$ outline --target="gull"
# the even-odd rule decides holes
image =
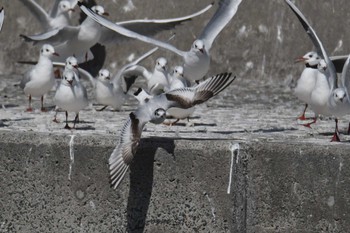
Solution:
[[[51,59],[53,55],[58,56],[53,47],[48,44],[44,44],[40,51],[40,56],[37,64],[28,71],[24,76],[19,86],[24,90],[24,93],[28,95],[29,105],[27,111],[33,111],[31,105],[31,101],[32,97],[41,97],[41,111],[45,111],[43,104],[44,95],[51,90],[55,83],[53,69],[53,65]]]
[[[318,72],[314,89],[311,94],[310,105],[314,112],[315,112],[315,116],[313,122],[309,123],[309,125],[315,123],[317,118],[320,114],[329,116],[336,115],[335,122],[335,131],[331,141],[340,141],[339,137],[338,124],[338,118],[349,111],[347,106],[340,105],[338,106],[331,103],[336,103],[331,99],[336,96],[334,91],[338,89],[338,86],[336,69],[333,63],[330,59],[321,41],[314,30],[308,22],[305,17],[297,7],[289,0],[285,0],[285,1],[296,16],[302,25],[315,47],[317,52],[322,59],[318,65],[318,70],[321,72]],[[343,69],[347,70],[346,65]]]
[[[144,126],[149,122],[156,124],[162,123],[165,120],[167,108],[174,107],[189,108],[198,104],[200,104],[208,100],[222,91],[232,83],[235,77],[231,77],[231,73],[223,73],[212,77],[201,83],[196,87],[176,89],[153,97],[145,104],[140,106],[135,112],[131,112],[128,119],[121,130],[121,133],[119,143],[112,153],[109,159],[109,165],[111,184],[114,189],[116,189],[125,175],[129,167],[138,148]]]
[[[218,8],[216,12],[199,36],[193,43],[189,51],[183,51],[168,43],[151,38],[126,28],[122,25],[116,24],[98,15],[86,7],[83,3],[79,1],[78,4],[82,11],[97,22],[106,27],[122,35],[140,40],[171,51],[183,58],[184,64],[183,63],[185,75],[189,81],[193,82],[193,81],[202,79],[208,72],[210,64],[210,50],[215,39],[225,26],[226,26],[236,13],[241,0],[221,0]]]
[[[85,88],[78,80],[77,76],[75,72],[71,70],[65,70],[63,73],[61,82],[58,88],[54,97],[54,101],[57,107],[62,108],[65,112],[66,118],[66,122],[65,129],[72,129],[68,124],[68,112],[75,112],[76,114],[73,127],[74,128],[79,119],[79,111],[85,108],[88,104],[87,93]]]
[[[40,35],[29,36],[21,35],[26,41],[31,41],[35,44],[46,43],[54,44],[57,51],[65,57],[70,56],[74,54],[78,59],[79,63],[94,59],[93,55],[90,50],[91,47],[97,43],[103,44],[104,45],[113,42],[124,41],[127,37],[105,28],[101,26],[89,17],[87,17],[80,26],[72,27],[74,26],[67,26],[61,29],[56,29]],[[162,31],[172,29],[177,25],[189,20],[207,11],[212,5],[212,4],[202,10],[193,14],[183,17],[170,19],[156,20],[152,19],[138,20],[134,20],[119,22],[117,24],[140,33],[144,33],[150,36]],[[102,6],[94,6],[90,10],[103,18],[102,15],[107,15]]]
[[[185,88],[190,86],[189,82],[184,78],[184,70],[182,66],[175,66],[171,75],[169,75],[169,90],[166,91],[170,91],[175,89],[184,88]],[[188,122],[189,121],[189,117],[192,115],[195,110],[195,107],[188,108],[186,109],[174,107],[167,109],[167,116],[169,116],[175,118],[176,120],[172,122],[166,123],[164,124],[172,126],[177,123],[179,120],[187,118]]]
[[[296,62],[303,62],[305,63],[305,67],[300,77],[297,82],[296,86],[294,89],[294,93],[297,97],[297,98],[305,103],[305,107],[303,112],[302,114],[298,119],[302,120],[306,120],[308,118],[305,118],[305,113],[311,98],[311,94],[315,86],[318,72],[319,72],[317,68],[319,62],[320,62],[321,58],[316,52],[312,51],[307,53],[303,56],[297,59]]]
[[[26,6],[31,13],[35,16],[40,23],[45,32],[47,32],[53,29],[61,28],[65,26],[70,25],[70,17],[69,13],[74,11],[74,9],[73,9],[75,5],[70,1],[66,0],[57,0],[55,1],[51,11],[50,12],[46,12],[36,1],[32,0],[20,0],[24,6]]]
[[[145,67],[138,65],[131,66],[124,71],[122,75],[125,76],[136,76],[140,76],[146,79],[147,83],[147,91],[152,95],[157,95],[162,93],[169,85],[168,77],[167,64],[167,60],[163,57],[161,57],[156,60],[156,63],[153,72],[148,71]]]
[[[99,41],[101,33],[101,26],[94,21],[87,17],[80,26],[66,26],[62,28],[55,29],[46,33],[34,36],[30,36],[20,35],[27,41],[34,41],[35,44],[47,43],[47,42],[52,44],[55,46],[55,50],[61,54],[61,56],[65,58],[73,55],[77,57],[79,63],[92,59],[93,55],[89,49]],[[108,15],[102,6],[96,5],[90,9],[99,15]]]
[[[295,60],[295,62],[302,62],[306,65],[293,91],[297,98],[305,103],[305,107],[302,115],[297,119],[302,120],[307,120],[305,113],[311,98],[311,94],[314,88],[316,83],[316,79],[318,72],[318,63],[322,60],[320,56],[315,51],[311,51],[302,56]],[[334,56],[329,58],[335,65],[336,71],[341,73],[343,69],[344,64],[348,56],[342,56]],[[304,125],[309,127],[309,124]]]
[[[4,10],[2,7],[0,10],[0,32],[1,30],[3,25],[4,19]]]
[[[122,106],[126,101],[128,96],[128,92],[132,83],[129,83],[124,79],[123,72],[128,68],[136,65],[140,62],[152,55],[158,48],[153,48],[144,54],[134,61],[127,64],[120,68],[116,74],[112,77],[111,73],[106,69],[100,69],[97,79],[93,78],[90,73],[83,69],[78,68],[79,72],[83,77],[87,77],[93,85],[94,89],[95,96],[98,103],[104,105],[99,111],[103,110],[109,106],[116,110],[120,110]]]

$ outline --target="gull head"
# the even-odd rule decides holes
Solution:
[[[159,108],[155,110],[152,117],[151,122],[155,124],[159,124],[163,122],[164,122],[164,121],[166,117],[166,112],[163,108]]]
[[[183,78],[184,74],[184,70],[182,66],[175,66],[173,71],[174,73],[174,77],[179,78]]]
[[[71,4],[70,1],[64,0],[63,0],[59,2],[58,8],[60,13],[70,12],[74,12],[75,10],[73,9]]]
[[[326,68],[327,70],[327,65],[325,61],[326,60],[321,59],[318,64],[317,67],[320,72],[325,72]]]
[[[167,69],[167,60],[165,58],[161,57],[156,60],[156,64],[155,69],[159,71],[166,71]]]
[[[344,89],[342,88],[338,88],[334,90],[333,93],[333,98],[335,103],[341,103],[345,100],[346,96],[346,93]]]
[[[58,53],[56,53],[54,48],[53,46],[48,44],[44,44],[41,49],[40,52],[40,54],[47,57],[51,57],[53,55],[58,56]]]
[[[109,70],[105,69],[101,69],[98,74],[98,80],[104,83],[109,83],[110,81],[110,74]]]
[[[77,57],[71,56],[66,59],[66,63],[65,64],[67,68],[72,70],[73,68],[77,69],[79,67],[78,64],[78,60],[75,58]]]
[[[205,52],[205,48],[204,41],[199,39],[197,40],[196,40],[193,42],[191,50],[195,52],[195,53],[199,53],[203,54]]]
[[[305,54],[305,55],[301,57],[296,59],[295,62],[304,62],[304,63],[309,65],[312,66],[318,65],[319,61],[320,63],[321,58],[316,52],[312,51]]]
[[[97,14],[101,16],[104,15],[104,16],[108,16],[110,15],[106,12],[105,11],[103,7],[98,5],[96,5],[92,7],[91,10],[95,12]]]
[[[71,87],[75,85],[76,80],[75,79],[75,73],[73,71],[69,70],[68,71],[64,71],[63,74],[61,83],[64,85],[69,86]]]

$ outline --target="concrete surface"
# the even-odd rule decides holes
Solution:
[[[80,112],[82,123],[78,124],[77,130],[63,130],[64,123],[56,124],[52,122],[54,111],[26,113],[26,97],[17,85],[28,66],[16,64],[17,60],[36,59],[30,54],[38,49],[19,40],[18,33],[28,34],[39,29],[31,16],[18,1],[1,1],[6,11],[6,22],[0,36],[0,73],[0,178],[0,232],[270,232],[347,232],[349,228],[349,160],[348,155],[350,136],[341,134],[342,143],[329,143],[334,127],[332,119],[321,119],[311,130],[299,125],[295,119],[304,106],[290,93],[289,83],[299,75],[303,67],[292,63],[293,59],[312,49],[311,44],[295,17],[281,0],[264,1],[244,0],[232,22],[217,39],[213,48],[210,75],[230,70],[238,77],[229,88],[209,102],[198,107],[191,120],[193,127],[187,127],[185,120],[172,127],[148,124],[143,134],[141,145],[130,171],[117,191],[109,188],[107,160],[116,144],[120,129],[130,111],[136,109],[136,102],[130,99],[120,112],[113,111],[95,112],[96,104]],[[347,8],[350,2],[343,0],[318,3],[309,0],[297,1],[298,7],[307,15],[332,55],[349,53],[349,31],[344,29],[349,20]],[[211,1],[170,1],[158,1],[152,15],[160,18],[187,14],[205,5]],[[106,67],[116,70],[132,52],[137,56],[151,47],[142,43],[134,41],[121,46],[108,45]],[[116,20],[150,17],[148,10],[155,1],[132,0],[137,9],[127,12],[119,5],[126,6],[128,0],[102,2],[108,6],[109,12],[119,12],[112,17]],[[186,49],[210,17],[209,13],[177,28],[174,43]],[[161,51],[144,64],[151,65],[159,54],[176,63],[177,59],[173,54]],[[229,145],[239,142],[240,148],[239,153],[234,155],[232,165]],[[53,91],[47,95],[46,105],[53,109]],[[346,132],[349,118],[345,117],[340,124],[341,131]],[[94,104],[90,83],[85,83],[89,89],[89,96]],[[231,168],[232,184],[227,195]],[[158,38],[167,38],[170,32],[164,32]],[[33,108],[39,109],[39,100],[35,100]],[[316,21],[319,10],[324,17]],[[64,117],[62,112],[58,117],[63,121]]]

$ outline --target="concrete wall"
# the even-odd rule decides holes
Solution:
[[[114,137],[86,137],[77,135],[70,144],[72,137],[31,133],[20,134],[9,132],[0,134],[1,153],[0,160],[0,190],[1,197],[0,232],[126,232],[238,232],[346,232],[350,227],[348,219],[350,201],[349,194],[349,169],[348,146],[343,145],[311,147],[310,144],[277,142],[264,143],[248,142],[240,143],[241,150],[234,157],[231,194],[227,194],[231,164],[231,153],[228,149],[232,140],[192,140],[148,138],[142,140],[140,149],[128,175],[117,190],[111,189],[108,184],[107,158],[114,146]],[[71,149],[74,153],[74,159],[71,158]]]

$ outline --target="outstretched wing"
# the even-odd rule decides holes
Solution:
[[[124,36],[131,38],[137,39],[150,44],[164,48],[173,52],[179,55],[180,56],[185,56],[186,52],[182,51],[178,49],[174,46],[165,42],[142,35],[133,31],[129,30],[102,17],[94,12],[90,9],[86,7],[83,3],[79,1],[78,4],[81,10],[90,17],[97,22],[102,25]]]
[[[26,6],[29,10],[37,19],[45,30],[49,29],[50,28],[49,21],[51,19],[47,12],[37,3],[33,0],[20,0],[24,6]]]
[[[234,81],[235,77],[231,77],[232,73],[223,73],[212,77],[206,80],[195,87],[187,88],[176,89],[165,93],[165,95],[168,101],[168,105],[165,109],[172,107],[189,108],[202,103],[208,100],[222,91],[227,87]]]
[[[112,153],[109,159],[109,166],[111,186],[115,189],[118,187],[126,173],[133,159],[138,147],[141,136],[142,131],[144,126],[147,122],[143,122],[133,113],[131,113],[128,119],[122,129],[121,132],[119,143]]]
[[[204,29],[199,37],[199,39],[203,40],[205,44],[206,49],[209,51],[211,47],[213,42],[217,36],[233,17],[235,15],[242,0],[222,0],[219,2],[219,6],[213,17],[211,18],[209,22]]]
[[[200,15],[209,10],[213,5],[213,3],[199,11],[193,14],[182,17],[166,19],[154,19],[134,20],[119,22],[115,23],[129,30],[145,36],[152,36],[156,34],[165,30],[170,30],[183,23],[190,20],[195,17]],[[101,38],[101,43],[106,43],[119,41],[127,39],[126,37],[119,34],[104,27]]]
[[[285,0],[285,1],[293,12],[294,12],[297,17],[316,48],[318,54],[325,60],[327,67],[327,71],[329,75],[328,80],[329,83],[332,91],[337,85],[337,78],[336,71],[334,65],[327,54],[325,49],[321,41],[314,30],[308,22],[305,17],[299,9],[289,0]]]
[[[350,91],[350,65],[349,67],[350,59],[350,55],[349,55],[344,65],[341,77],[341,84],[344,89],[345,90],[348,101],[350,104],[350,95],[349,97]]]
[[[0,10],[0,32],[1,30],[3,25],[4,19],[4,10],[2,7]]]

